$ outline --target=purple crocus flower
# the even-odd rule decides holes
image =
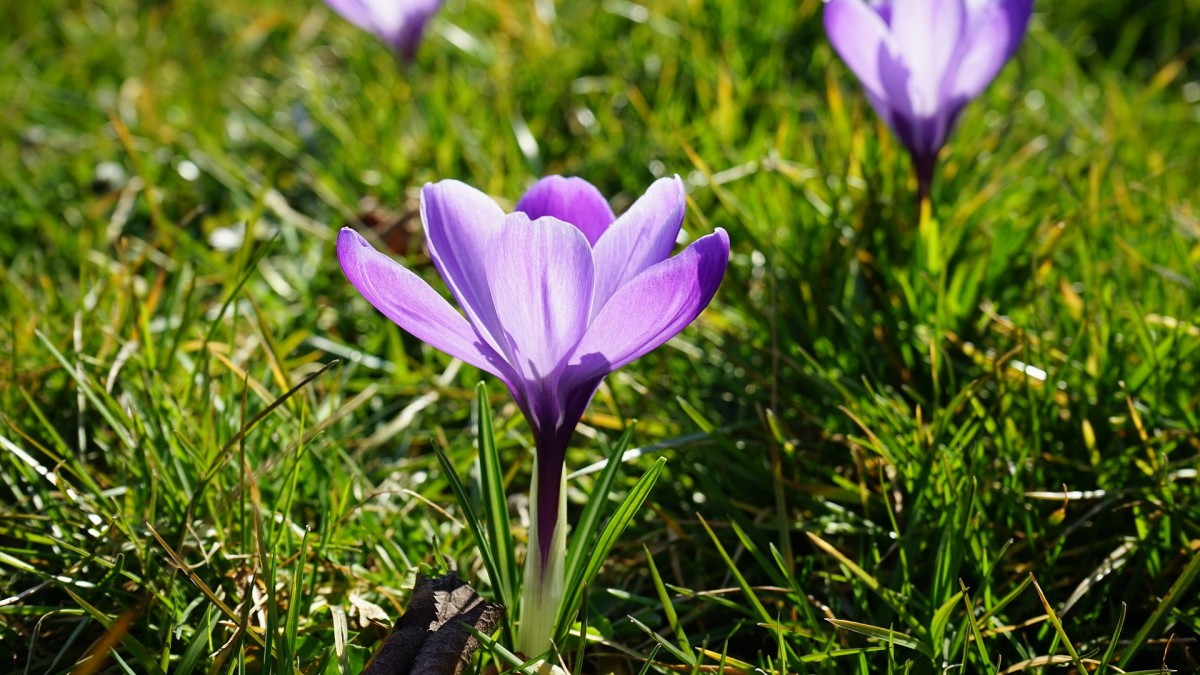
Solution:
[[[583,179],[551,176],[536,182],[508,215],[486,194],[452,179],[423,187],[420,208],[431,258],[465,317],[423,280],[372,247],[352,229],[342,229],[337,242],[338,258],[348,279],[379,311],[416,337],[503,380],[531,426],[536,447],[533,486],[533,523],[526,572],[519,642],[527,654],[541,653],[548,646],[562,593],[565,546],[565,453],[575,428],[601,381],[610,373],[659,346],[690,324],[710,302],[725,272],[729,255],[728,235],[721,229],[698,239],[677,255],[670,257],[685,211],[685,191],[678,177],[660,179],[618,219],[600,192]]]
[[[874,109],[888,123],[912,156],[923,198],[928,195],[937,156],[965,105],[984,91],[1014,53],[1026,31],[1034,0],[891,0],[870,4],[862,0],[830,0],[824,12],[825,29],[835,50],[860,80]]]
[[[374,34],[391,48],[397,55],[406,60],[413,60],[419,46],[425,26],[430,17],[438,10],[445,0],[326,0],[326,4],[351,23]]]

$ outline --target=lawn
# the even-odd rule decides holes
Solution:
[[[658,477],[582,595],[585,607],[558,651],[572,673],[1108,673],[1200,670],[1200,8],[1194,0],[1039,3],[1016,58],[965,112],[941,157],[929,218],[923,221],[909,159],[825,37],[819,0],[745,2],[741,0],[449,0],[434,20],[412,64],[316,2],[57,0],[6,7],[0,43],[0,671],[19,673],[357,673],[404,611],[418,575],[456,571],[486,598],[500,598],[472,524],[495,509],[489,478],[503,480],[518,562],[527,548],[532,439],[528,424],[500,381],[409,336],[373,309],[344,277],[333,248],[340,227],[351,226],[444,292],[425,245],[417,203],[423,183],[457,178],[511,205],[541,175],[579,175],[601,188],[619,215],[657,178],[679,174],[687,188],[686,239],[724,228],[732,244],[728,272],[710,308],[676,338],[604,380],[566,454],[573,472],[635,447],[613,471],[582,471],[568,482],[568,522],[612,516],[644,475]],[[509,670],[507,629],[486,640],[471,668]],[[481,470],[479,449],[490,435],[498,470]]]

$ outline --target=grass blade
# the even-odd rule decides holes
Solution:
[[[835,619],[828,619],[828,621],[839,628],[861,634],[881,641],[915,650],[933,659],[934,655],[927,645],[921,641],[909,635],[892,630],[852,621]]]
[[[649,571],[669,626],[675,634],[681,649],[690,655],[692,648],[682,625],[679,620],[678,615],[671,601],[670,596],[658,570],[653,558],[648,548],[643,546]],[[691,659],[684,662],[693,663]]]
[[[478,517],[473,507],[465,486],[461,481],[452,462],[440,445],[434,443],[434,448],[437,459],[463,513],[463,518],[476,541],[482,560],[490,578],[496,580],[502,578],[494,555],[486,535],[486,529]]]
[[[610,450],[608,460],[594,484],[590,497],[571,535],[565,567],[565,573],[569,588],[577,585],[584,572],[584,557],[596,535],[600,522],[604,515],[611,489],[621,465],[621,459],[632,437],[634,424],[630,424]]]
[[[760,621],[769,625],[774,623],[774,618],[770,615],[757,597],[752,588],[717,537],[711,527],[704,518],[697,514],[700,522],[717,548],[719,554],[726,564],[746,598],[751,604]]]
[[[1074,646],[1066,634],[1064,629],[1052,606],[1051,606],[1035,578],[1033,578],[1032,583],[1047,613],[1048,618],[1069,654],[1072,662],[1080,675],[1088,675],[1088,671],[1079,656]]]
[[[975,616],[972,601],[965,585],[960,578],[960,584],[961,592],[955,596],[961,596],[966,608],[966,615],[977,650],[985,666],[985,672],[989,672],[993,670],[992,664],[984,643],[981,631]]]
[[[485,385],[481,381],[476,387],[477,437],[484,515],[488,533],[488,544],[494,558],[498,576],[493,576],[498,602],[510,608],[516,596],[517,580],[517,568],[503,473],[495,443],[490,409]],[[510,612],[504,612],[503,620],[505,640],[512,637]]]
[[[1189,563],[1147,620],[1133,637],[1129,645],[1123,652],[1119,665],[1124,668],[1140,649],[1150,634],[1160,623],[1169,611],[1178,603],[1200,575],[1200,552],[1196,552]]]

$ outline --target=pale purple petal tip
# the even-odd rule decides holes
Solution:
[[[714,232],[697,240],[677,255],[650,267],[617,291],[595,318],[572,358],[572,378],[585,381],[596,376],[599,367],[611,372],[647,353],[668,340],[689,325],[711,301],[724,275],[729,257],[729,237],[723,229],[717,228]]]
[[[373,33],[377,32],[375,20],[372,10],[364,0],[325,0],[326,4],[344,19],[359,28]]]
[[[1032,0],[994,0],[972,10],[970,30],[954,75],[952,86],[952,95],[965,102],[980,95],[999,73],[1007,62],[1015,53],[1025,34],[1032,11]]]
[[[615,217],[605,197],[592,184],[581,178],[552,175],[538,180],[517,203],[514,211],[523,212],[532,220],[549,216],[576,226],[585,236],[588,242],[593,245],[614,221]]]
[[[339,234],[336,247],[338,259],[345,274],[353,286],[377,309],[407,332],[442,351],[507,381],[513,379],[508,376],[507,369],[491,349],[484,345],[463,316],[457,313],[445,299],[417,275],[375,249],[353,229],[343,228]]]
[[[823,18],[828,38],[840,57],[858,78],[866,90],[875,96],[883,96],[884,88],[879,67],[881,55],[890,49],[888,31],[884,18],[874,9],[861,0],[831,0],[825,8]]]
[[[402,58],[410,60],[414,57],[421,41],[427,22],[440,7],[445,0],[326,0],[327,5],[352,24],[373,33]]]
[[[503,339],[482,261],[487,259],[486,243],[490,235],[504,221],[505,213],[488,195],[459,181],[444,180],[426,185],[422,188],[420,208],[430,254],[436,267],[467,317],[495,351],[504,353]]]
[[[604,234],[594,246],[596,273],[596,288],[593,315],[599,312],[614,292],[649,267],[660,262],[669,256],[674,246],[683,221],[686,205],[686,193],[682,180],[677,176],[657,179],[647,190]]]

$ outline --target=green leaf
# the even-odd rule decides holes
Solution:
[[[663,636],[652,630],[647,626],[630,615],[629,620],[660,646],[676,657],[683,663],[689,666],[695,666],[697,662],[696,657],[692,654],[673,644]]]
[[[599,531],[599,526],[608,505],[612,486],[621,467],[621,458],[627,448],[632,436],[634,425],[630,424],[625,430],[609,452],[608,460],[592,487],[591,494],[577,524],[572,532],[564,572],[568,588],[573,588],[581,582],[585,569],[585,557]],[[560,617],[564,618],[570,614],[565,607],[560,611]]]
[[[295,666],[294,660],[297,643],[298,626],[300,621],[300,608],[303,603],[303,590],[305,578],[305,566],[310,529],[305,528],[296,560],[296,565],[293,575],[285,627],[285,637],[281,652],[281,664],[283,668],[291,668]]]
[[[906,634],[892,630],[852,621],[835,619],[828,619],[828,621],[837,627],[883,641],[888,644],[893,644],[915,650],[925,655],[931,659],[935,658],[930,647],[918,639]]]
[[[1200,575],[1200,552],[1196,552],[1192,557],[1187,566],[1176,580],[1147,620],[1134,636],[1123,652],[1119,665],[1124,668],[1140,649],[1150,634],[1159,624],[1168,612],[1184,597],[1188,590]]]
[[[463,517],[475,540],[485,567],[491,579],[502,579],[495,555],[486,536],[486,528],[478,517],[472,505],[465,486],[461,481],[452,462],[440,445],[434,443],[434,448],[437,459],[460,507],[463,511]]]
[[[960,580],[961,592],[956,596],[961,596],[966,607],[966,617],[969,624],[976,648],[985,666],[985,672],[990,672],[992,669],[992,663],[986,648],[978,622],[975,616],[972,602],[970,596],[964,583]]]
[[[491,413],[485,385],[482,381],[476,387],[477,439],[484,513],[488,534],[488,546],[492,551],[498,575],[493,577],[499,603],[510,608],[517,595],[518,574],[508,505],[505,491],[504,476],[494,438]],[[505,612],[502,619],[505,639],[510,640],[513,634],[512,630],[510,612]]]
[[[943,639],[950,615],[957,604],[962,598],[963,593],[959,592],[947,600],[935,613],[931,622],[929,634],[930,634],[930,643],[932,650],[936,651],[941,650]]]
[[[669,625],[676,636],[681,650],[690,655],[692,648],[672,602],[668,591],[663,581],[648,547],[643,546],[649,570],[661,605]],[[695,661],[685,659],[685,663],[692,663]]]
[[[1080,675],[1088,675],[1088,672],[1072,642],[1067,635],[1063,626],[1056,613],[1044,594],[1040,586],[1034,577],[1032,583],[1047,614],[1048,619],[1054,628],[1058,637],[1060,638],[1079,674]]]
[[[592,549],[580,574],[569,577],[560,611],[555,643],[561,643],[571,624],[571,620],[578,608],[585,588],[590,585],[618,539],[640,509],[660,474],[666,462],[665,458],[659,458],[653,464],[634,485],[609,520]]]
[[[191,675],[202,658],[211,650],[210,645],[211,641],[210,632],[216,608],[212,605],[206,605],[203,618],[200,623],[196,626],[195,631],[177,667],[174,672],[178,675]]]

